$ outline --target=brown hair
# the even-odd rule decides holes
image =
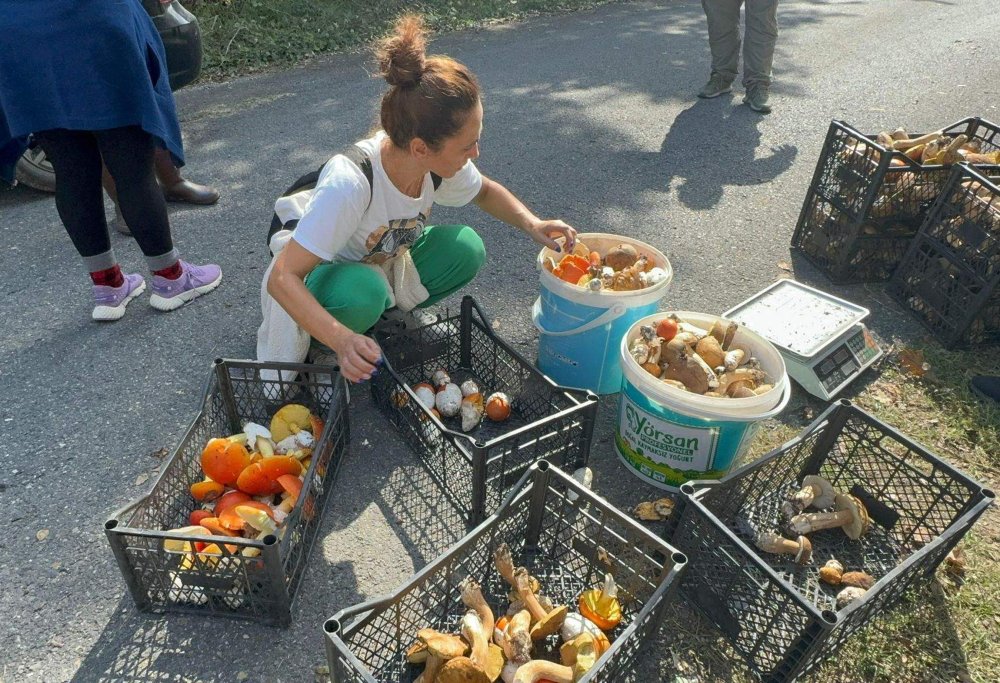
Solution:
[[[393,31],[377,43],[376,53],[380,74],[391,86],[381,99],[380,123],[396,147],[405,148],[413,138],[419,137],[433,149],[437,149],[442,141],[455,134],[465,121],[465,116],[480,100],[480,90],[476,78],[466,66],[446,56],[426,56],[427,32],[423,19],[418,15],[409,14],[398,18]]]

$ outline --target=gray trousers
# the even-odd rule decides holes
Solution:
[[[712,57],[712,71],[731,81],[735,80],[737,74],[741,40],[740,23],[740,7],[745,4],[745,35],[743,39],[743,84],[745,88],[753,84],[770,85],[774,48],[778,32],[776,15],[778,0],[701,0],[707,19],[710,46]]]

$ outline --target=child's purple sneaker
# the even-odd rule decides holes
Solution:
[[[95,305],[92,314],[92,319],[100,321],[112,321],[120,319],[125,313],[125,309],[129,302],[144,291],[146,286],[145,281],[139,273],[124,274],[124,281],[121,286],[115,287],[100,285],[93,285],[93,293]]]
[[[168,279],[158,275],[154,275],[152,281],[152,294],[150,298],[150,306],[162,311],[171,311],[196,298],[213,290],[220,284],[222,277],[221,267],[212,263],[201,266],[193,265],[181,260],[182,275],[174,280]]]

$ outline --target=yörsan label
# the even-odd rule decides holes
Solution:
[[[620,450],[625,449],[624,455],[643,472],[650,465],[664,465],[679,472],[706,472],[710,470],[718,444],[720,429],[716,427],[694,427],[673,422],[652,414],[640,408],[624,394],[620,403],[619,427],[622,443],[618,444]]]

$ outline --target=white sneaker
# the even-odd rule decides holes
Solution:
[[[407,330],[412,330],[434,324],[439,322],[439,315],[426,308],[415,308],[408,312],[404,312],[397,308],[393,307],[385,311],[381,316],[380,323],[400,323]]]

